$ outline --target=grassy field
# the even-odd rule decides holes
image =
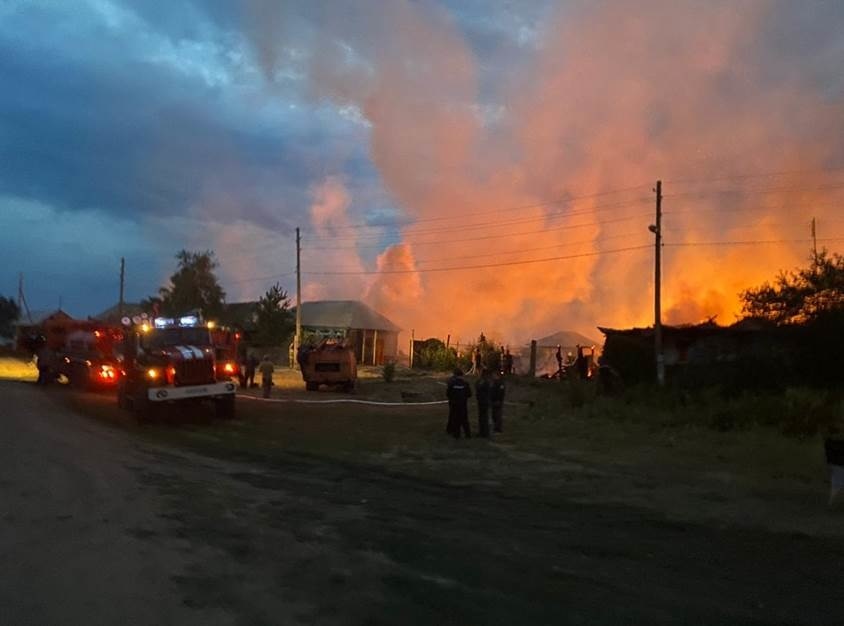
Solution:
[[[583,404],[566,386],[554,381],[511,380],[505,414],[505,432],[490,439],[453,440],[445,434],[446,406],[380,406],[334,403],[346,399],[399,402],[405,397],[420,402],[444,399],[445,377],[401,373],[394,383],[384,383],[373,370],[363,372],[356,395],[348,395],[324,389],[317,393],[305,392],[298,374],[289,370],[277,373],[272,404],[258,400],[259,390],[242,391],[238,404],[238,419],[230,423],[213,421],[206,410],[190,415],[173,415],[141,429],[144,435],[163,442],[174,442],[212,455],[272,463],[274,458],[294,454],[454,485],[476,485],[546,501],[559,499],[622,504],[655,509],[675,519],[761,526],[776,530],[814,534],[841,534],[840,519],[824,510],[828,477],[820,436],[788,437],[772,427],[754,425],[726,432],[711,429],[708,415],[714,410],[702,406],[680,407],[670,400],[588,398]],[[107,420],[118,420],[110,398],[93,410]],[[477,429],[474,404],[469,413],[474,433]]]

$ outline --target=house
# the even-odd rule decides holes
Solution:
[[[695,383],[722,383],[738,377],[764,377],[772,380],[779,379],[785,370],[792,367],[800,329],[793,327],[778,327],[764,320],[746,319],[729,326],[721,326],[710,320],[701,324],[672,326],[662,325],[663,355],[667,378]],[[644,380],[653,379],[655,367],[653,327],[624,329],[599,328],[606,338],[601,362],[615,368],[627,380]]]
[[[26,317],[20,319],[17,325],[16,338],[18,349],[26,349],[27,343],[30,338],[43,335],[50,347],[55,349],[63,346],[70,322],[74,321],[70,315],[61,309],[50,311],[34,311]]]
[[[379,365],[396,360],[398,353],[398,335],[400,328],[388,319],[362,302],[353,300],[327,300],[302,303],[301,320],[304,335],[319,338],[346,338],[352,345],[359,363]]]
[[[117,325],[121,324],[121,318],[126,317],[131,318],[140,314],[145,311],[140,303],[134,303],[124,302],[122,306],[122,312],[119,304],[116,304],[95,315],[91,316],[91,318],[106,324]]]

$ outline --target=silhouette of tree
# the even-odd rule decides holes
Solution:
[[[286,339],[294,332],[295,320],[293,314],[290,310],[290,301],[287,293],[277,282],[259,299],[256,313],[257,317],[256,322],[255,344],[265,346],[281,346]]]
[[[802,323],[813,320],[824,314],[836,311],[844,311],[844,256],[839,254],[829,254],[825,249],[811,257],[809,267],[780,272],[774,281],[742,292],[743,310],[746,317],[762,318],[780,324]]]
[[[213,251],[195,252],[181,250],[176,256],[178,263],[178,269],[170,278],[170,285],[159,289],[161,314],[166,315],[178,315],[193,311],[199,311],[205,319],[217,319],[221,315],[225,297],[225,293],[219,283],[214,271],[218,266]]]

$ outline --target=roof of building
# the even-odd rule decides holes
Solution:
[[[116,304],[95,315],[91,316],[94,319],[106,322],[119,322],[121,318],[119,311],[119,303]],[[138,303],[123,302],[123,312],[122,316],[127,316],[131,317],[135,315],[139,315],[143,310],[142,305]]]
[[[601,343],[584,335],[574,331],[561,330],[555,333],[537,340],[537,347],[555,347],[558,345],[565,347],[573,347],[578,345],[585,346],[599,345]]]
[[[688,336],[698,336],[731,333],[760,333],[781,332],[784,328],[775,326],[772,322],[762,319],[746,318],[727,326],[722,326],[710,320],[698,324],[666,325],[662,326],[663,335]],[[637,327],[626,329],[616,329],[599,327],[599,330],[607,336],[612,335],[619,335],[649,337],[653,335],[653,327]]]
[[[71,319],[70,315],[61,309],[45,309],[43,310],[35,310],[31,311],[29,316],[24,312],[22,312],[17,321],[17,325],[22,326],[37,326],[42,324],[49,319],[61,319],[59,318]]]
[[[390,332],[398,332],[402,330],[394,323],[362,302],[354,300],[326,300],[324,301],[302,302],[302,326],[316,328],[336,328],[376,330]]]

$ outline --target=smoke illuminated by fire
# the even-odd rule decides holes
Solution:
[[[305,250],[313,270],[380,273],[306,276],[306,297],[363,298],[416,336],[476,337],[479,331],[514,343],[569,327],[594,337],[596,326],[649,325],[653,318],[653,237],[646,228],[653,222],[654,180],[664,179],[664,320],[670,323],[695,322],[713,316],[727,324],[741,311],[737,293],[807,259],[810,218],[823,227],[836,213],[844,178],[823,169],[842,160],[840,141],[844,109],[829,93],[763,63],[764,48],[753,45],[767,33],[775,3],[606,2],[567,4],[544,24],[524,70],[487,85],[482,79],[483,62],[450,14],[434,5],[405,1],[382,3],[371,0],[316,16],[309,77],[313,96],[356,112],[369,125],[371,157],[403,218],[393,246],[386,228],[362,228],[348,215],[349,195],[339,178],[329,177],[315,193],[310,216],[318,250]],[[270,81],[276,73],[287,32],[274,39],[266,29],[286,21],[274,2],[261,7],[254,40]],[[680,244],[771,240],[779,243],[708,246]],[[735,175],[771,172],[794,173],[742,178]],[[376,258],[365,250],[384,245]],[[838,236],[831,225],[820,237]],[[533,258],[557,260],[522,265]]]

